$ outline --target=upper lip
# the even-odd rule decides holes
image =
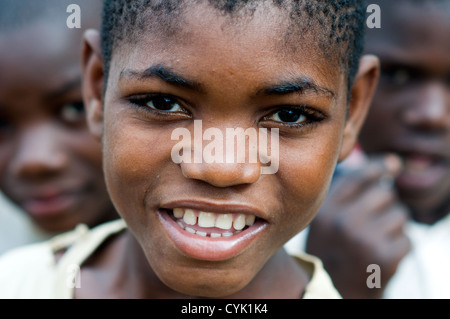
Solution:
[[[399,146],[395,146],[390,149],[402,156],[414,155],[415,154],[422,155],[438,159],[449,161],[450,157],[450,154],[448,154],[448,147],[436,147],[432,144],[424,145],[424,143],[417,143],[410,146],[406,144]]]
[[[197,210],[205,212],[210,212],[222,214],[232,213],[233,214],[244,214],[253,215],[261,219],[267,220],[268,214],[259,208],[251,205],[233,202],[215,202],[204,200],[191,200],[181,199],[163,203],[161,206],[162,209],[187,208]]]
[[[48,185],[37,188],[29,188],[19,193],[20,195],[19,202],[23,203],[31,200],[35,201],[39,201],[46,200],[61,196],[77,193],[81,191],[82,187],[68,186]]]

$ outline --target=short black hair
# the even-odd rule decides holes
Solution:
[[[182,6],[189,2],[194,4],[200,2],[207,2],[223,14],[233,16],[240,12],[244,14],[251,14],[256,7],[263,2],[272,2],[272,5],[289,10],[289,15],[292,25],[300,26],[302,32],[314,28],[320,31],[320,36],[316,37],[324,54],[336,53],[339,62],[347,71],[348,88],[350,89],[359,66],[359,61],[364,47],[365,19],[366,8],[364,0],[234,0],[137,0],[130,1],[126,0],[104,0],[101,34],[102,52],[105,66],[105,84],[109,73],[110,62],[113,50],[123,41],[133,41],[140,30],[144,29],[146,24],[154,23],[170,28],[167,21],[171,17],[178,17],[182,10]]]

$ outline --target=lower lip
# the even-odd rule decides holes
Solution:
[[[256,221],[254,225],[239,233],[229,237],[222,237],[218,238],[204,237],[190,233],[184,230],[171,218],[167,212],[163,210],[159,210],[157,214],[167,233],[178,249],[185,255],[195,259],[209,261],[220,261],[232,258],[243,252],[246,248],[250,246],[253,241],[262,234],[268,223],[261,221]]]
[[[437,162],[433,163],[430,163],[428,167],[418,171],[411,170],[406,167],[404,171],[399,175],[396,181],[398,187],[408,191],[417,191],[422,193],[428,190],[432,190],[434,186],[438,184],[442,178],[448,174],[449,170],[448,166],[441,162]]]
[[[52,196],[47,198],[37,199],[31,199],[24,202],[22,206],[24,210],[28,212],[32,217],[37,218],[52,218],[62,214],[76,204],[76,196],[73,194],[62,194],[60,195]]]

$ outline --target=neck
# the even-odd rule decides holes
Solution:
[[[255,277],[245,288],[227,298],[235,298],[246,299],[250,298],[267,299],[278,298],[287,299],[300,298],[308,281],[308,277],[291,256],[287,255],[284,249],[280,249],[272,256]],[[147,260],[139,244],[129,231],[127,233],[126,244],[123,245],[123,254],[119,261],[122,265],[119,270],[117,276],[122,278],[120,281],[122,290],[132,294],[132,298],[162,298],[166,299],[185,298],[194,298],[196,297],[184,295],[170,288],[160,281],[149,265]],[[123,289],[125,284],[127,289]],[[128,294],[126,297],[131,298]]]
[[[414,208],[411,208],[412,218],[417,222],[430,225],[434,224],[447,216],[450,212],[450,199],[444,203],[433,209],[427,206],[424,207],[420,205],[414,205]]]

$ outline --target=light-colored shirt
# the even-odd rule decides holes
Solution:
[[[431,225],[410,221],[405,225],[405,232],[411,242],[411,250],[400,262],[396,271],[386,286],[382,298],[387,299],[450,299],[450,212],[446,217],[436,223]],[[305,250],[309,229],[307,228],[291,239],[285,246],[286,250],[292,254],[298,254]]]
[[[74,291],[83,283],[79,275],[79,271],[82,264],[107,238],[124,230],[126,226],[123,220],[117,220],[94,227],[90,230],[84,225],[80,225],[73,231],[59,235],[47,241],[19,248],[11,251],[0,257],[0,299],[69,299],[74,297]],[[310,278],[303,296],[304,299],[321,299],[330,298],[337,299],[341,297],[333,285],[330,278],[324,269],[320,260],[312,255],[302,254],[294,257]],[[54,253],[63,249],[67,249],[60,259],[56,261]]]
[[[406,298],[419,299],[445,299],[450,298],[450,213],[445,218],[432,225],[423,224],[411,221],[406,225],[405,231],[411,241],[411,250],[401,261],[394,276],[390,280],[384,292],[383,298],[390,299]]]
[[[35,225],[28,215],[10,202],[1,192],[0,194],[0,255],[11,249],[49,239],[52,235],[45,232]]]

